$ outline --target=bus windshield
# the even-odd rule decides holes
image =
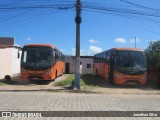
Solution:
[[[146,71],[146,66],[147,68],[146,62],[146,58],[144,54],[144,52],[140,51],[119,51],[116,57],[116,68],[119,72],[128,73],[128,74],[131,73],[140,73]]]
[[[40,68],[52,66],[53,61],[52,48],[48,47],[26,47],[23,49],[22,58],[22,65],[25,67],[27,67],[31,69],[38,68],[36,69]]]

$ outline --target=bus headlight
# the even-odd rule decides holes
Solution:
[[[120,74],[118,73],[114,74],[117,76],[115,77],[122,78],[124,77]]]
[[[52,70],[50,70],[45,73],[47,75],[48,75],[52,73]]]

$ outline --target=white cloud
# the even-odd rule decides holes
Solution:
[[[82,49],[80,51],[80,55],[83,56],[90,55],[90,52],[88,50]],[[72,55],[75,56],[76,54],[76,49],[72,49]]]
[[[126,43],[127,41],[125,39],[121,38],[118,38],[114,40],[116,43]]]
[[[90,39],[89,42],[92,43],[100,43],[100,42],[96,40]]]
[[[119,43],[135,43],[135,38],[134,38],[127,40],[123,38],[118,38],[114,40],[114,42]],[[138,38],[136,38],[136,43],[139,43],[141,40]]]
[[[94,46],[90,46],[90,48],[89,49],[92,54],[96,54],[97,53],[102,52],[102,49],[98,47]]]
[[[90,46],[88,50],[82,49],[80,51],[80,55],[83,56],[90,56],[103,51],[102,50],[102,49],[98,47],[94,46]],[[75,56],[76,49],[72,49],[72,55]]]
[[[29,37],[25,38],[28,40],[26,41],[30,41],[33,40]]]

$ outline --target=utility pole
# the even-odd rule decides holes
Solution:
[[[136,47],[136,36],[135,38],[135,49]]]
[[[82,20],[81,17],[81,2],[82,1],[78,0],[76,2],[76,15],[75,19],[76,25],[76,50],[75,65],[76,69],[75,70],[75,83],[73,87],[75,88],[73,89],[80,89],[80,24]]]

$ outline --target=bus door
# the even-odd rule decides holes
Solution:
[[[105,80],[107,80],[108,82],[109,78],[108,74],[109,72],[109,56],[107,52],[105,58],[106,60],[105,61],[104,72],[105,70],[104,76],[105,74]]]
[[[109,67],[108,63],[106,63],[104,68],[105,74],[104,72],[105,77],[105,81],[106,79],[108,82],[109,78],[108,74],[109,72]]]
[[[114,77],[115,63],[115,54],[111,54],[109,61],[109,69],[108,74],[109,78],[109,82],[113,84]]]

